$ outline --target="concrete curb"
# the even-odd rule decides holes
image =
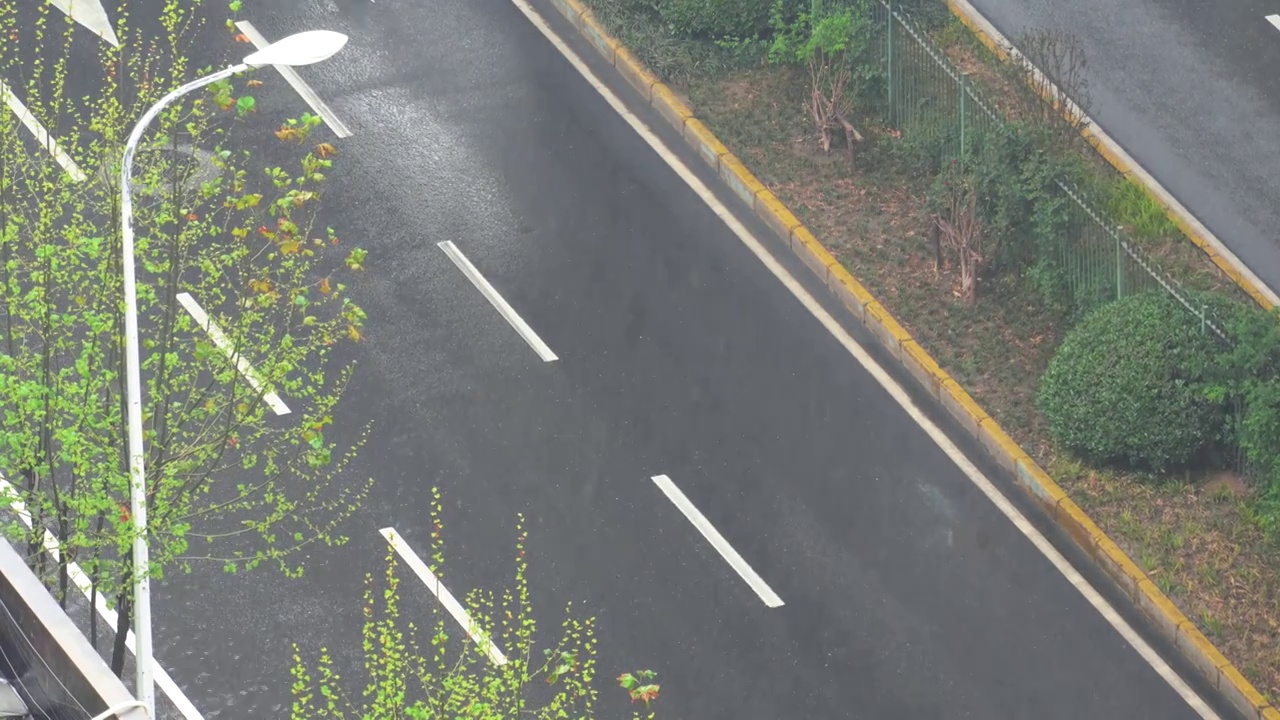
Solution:
[[[743,165],[677,95],[644,67],[636,57],[611,36],[579,0],[549,0],[595,49],[634,87],[748,206],[774,231],[872,333],[934,399],[989,452],[1103,570],[1192,664],[1250,720],[1280,720],[1280,713],[1243,676],[1148,577],[1063,491],[1050,476],[1005,432],[893,317],[838,261],[785,205]],[[966,0],[948,0],[954,9]]]
[[[1062,112],[1086,120],[1081,133],[1094,149],[1121,174],[1144,190],[1148,196],[1163,208],[1171,221],[1228,277],[1265,310],[1270,310],[1280,304],[1280,297],[1262,281],[1233,253],[1143,168],[1091,118],[1084,114],[1076,104],[1068,100]],[[984,17],[966,0],[945,0],[952,12],[990,50],[1003,61],[1023,58],[1018,50]],[[1056,94],[1056,88],[1038,69],[1032,68],[1036,84]]]

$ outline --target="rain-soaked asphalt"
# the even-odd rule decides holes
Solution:
[[[971,0],[972,4],[1010,39],[1028,27],[1073,31],[1084,43],[1091,100],[1087,110],[1101,126],[1271,288],[1280,290],[1280,141],[1275,133],[1280,122],[1280,31],[1266,19],[1280,9],[1272,0],[1240,0],[1236,2],[1197,2],[1185,0],[1072,0]]]
[[[603,717],[623,717],[628,703],[606,680],[624,671],[651,667],[660,673],[662,718],[983,718],[1193,718],[1193,711],[681,180],[622,120],[509,0],[258,0],[247,16],[268,39],[311,28],[339,30],[352,38],[340,56],[301,73],[355,134],[343,140],[328,195],[328,223],[370,252],[368,277],[355,289],[371,320],[340,426],[376,425],[349,481],[372,475],[375,489],[344,528],[350,544],[313,551],[302,579],[287,580],[268,570],[227,577],[214,567],[171,578],[155,599],[157,658],[207,718],[274,718],[288,715],[291,644],[312,655],[325,644],[348,680],[358,678],[361,578],[380,569],[387,547],[378,529],[393,527],[426,556],[432,486],[445,496],[446,584],[457,596],[477,587],[498,589],[511,578],[517,513],[527,516],[532,596],[544,631],[552,631],[569,600],[597,617]],[[785,604],[769,608],[650,479],[667,475]],[[452,241],[559,358],[544,363],[436,245]],[[262,114],[304,109],[293,91],[269,73],[259,98]],[[407,613],[419,617],[434,599],[409,575]],[[960,447],[1006,491],[1008,480],[963,441]],[[1043,529],[1092,580],[1097,579],[1049,528]],[[670,140],[650,111],[635,112]],[[1168,648],[1133,621],[1163,655]],[[1169,658],[1200,693],[1194,675]]]

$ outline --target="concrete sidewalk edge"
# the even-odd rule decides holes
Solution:
[[[837,261],[801,221],[736,158],[670,87],[659,81],[633,54],[607,32],[580,0],[549,0],[562,15],[683,138],[732,190],[784,241],[858,320],[862,322],[933,398],[990,453],[1094,561],[1214,687],[1252,720],[1280,720],[1280,710],[1271,706],[1263,696],[1143,572],[1063,491],[1060,487],[909,334],[883,305]]]
[[[1270,310],[1280,304],[1280,297],[1248,268],[1245,264],[1142,167],[1092,119],[1069,99],[1061,110],[1065,116],[1084,119],[1081,134],[1098,153],[1121,174],[1144,190],[1150,198],[1164,209],[1168,218],[1229,278],[1264,309]],[[978,40],[1002,61],[1025,60],[1017,48],[966,0],[945,0],[951,11],[976,36]],[[1032,65],[1033,86],[1042,90],[1047,100],[1057,96],[1057,87]]]

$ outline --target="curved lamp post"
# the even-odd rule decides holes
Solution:
[[[132,208],[131,179],[134,154],[146,128],[164,108],[180,97],[200,88],[249,69],[267,66],[303,66],[323,61],[338,52],[348,42],[345,35],[330,31],[308,31],[286,37],[244,58],[242,62],[181,86],[165,96],[149,109],[135,125],[125,147],[121,172],[122,205],[121,210],[124,293],[126,302],[125,327],[128,434],[131,486],[131,512],[135,533],[133,544],[134,581],[133,592],[135,638],[136,693],[151,718],[156,717],[152,652],[148,547],[146,543],[146,482],[144,460],[143,431]]]

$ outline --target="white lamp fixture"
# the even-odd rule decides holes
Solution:
[[[146,128],[164,108],[183,95],[248,69],[269,65],[282,66],[303,66],[323,61],[338,52],[347,43],[347,36],[331,31],[308,31],[286,37],[246,57],[241,63],[188,83],[167,94],[147,111],[133,128],[125,148],[121,171],[121,208],[123,284],[126,303],[125,324],[128,436],[131,484],[131,513],[135,534],[133,543],[134,583],[133,593],[135,638],[136,694],[151,718],[155,718],[155,704],[149,575],[149,556],[147,543],[146,486],[138,329],[131,180],[134,154]]]
[[[244,58],[243,64],[255,68],[271,65],[298,66],[310,65],[328,59],[344,47],[348,40],[347,36],[333,31],[317,30],[298,33],[280,40]]]

